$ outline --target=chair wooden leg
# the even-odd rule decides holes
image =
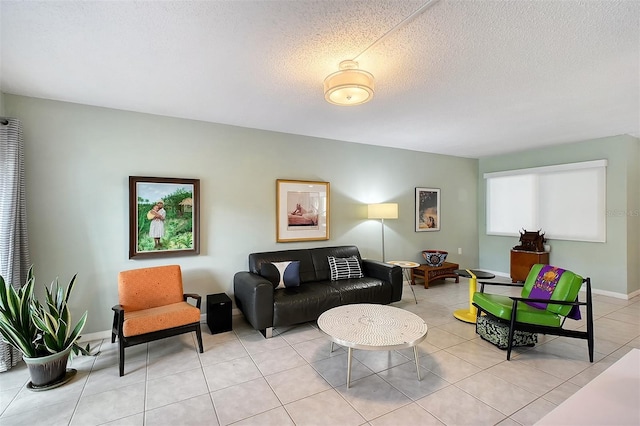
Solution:
[[[118,331],[117,329],[118,325],[118,314],[114,312],[114,316],[112,328],[111,343],[113,343],[115,342],[116,334]]]
[[[594,345],[593,319],[592,300],[591,287],[590,282],[590,278],[587,278],[586,280],[587,316],[587,335],[589,355],[590,362],[593,363]]]
[[[203,353],[203,346],[201,332],[201,327],[199,323],[197,326],[196,333],[196,337],[198,342],[199,352],[202,353]]]
[[[517,305],[517,301],[514,300],[513,303],[512,308],[512,312],[510,322],[508,337],[507,356],[507,360],[510,360],[510,358],[515,330],[515,324]]]
[[[124,370],[125,352],[124,344],[121,338],[118,339],[119,347],[119,374],[121,378],[124,374]]]

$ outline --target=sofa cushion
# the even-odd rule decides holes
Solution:
[[[364,303],[375,303],[384,304],[389,303],[392,297],[393,289],[391,285],[386,283],[379,279],[367,277],[356,279],[351,279],[329,282],[329,285],[340,293],[341,301],[342,304]]]
[[[310,249],[308,250],[311,254],[315,271],[317,281],[330,281],[330,268],[327,260],[328,256],[331,256],[339,258],[345,258],[355,256],[361,261],[360,253],[356,246],[336,246],[334,247],[323,247]]]
[[[299,271],[300,265],[300,261],[287,261],[283,262],[279,262],[263,263],[260,271],[260,275],[269,280],[273,284],[274,288],[295,287],[300,285],[300,276]]]
[[[135,311],[125,312],[123,327],[123,336],[129,337],[199,322],[200,320],[200,309],[186,302],[180,302],[163,306],[140,310]]]
[[[362,278],[364,276],[362,272],[359,259],[354,256],[346,258],[338,258],[331,256],[327,257],[331,273],[331,281]]]
[[[273,323],[274,326],[292,325],[317,319],[319,315],[327,310],[342,304],[341,299],[340,292],[326,283],[320,282],[315,282],[311,283],[302,283],[297,287],[278,289],[274,290]]]

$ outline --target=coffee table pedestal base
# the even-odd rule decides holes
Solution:
[[[475,324],[477,316],[477,309],[473,304],[473,298],[474,294],[477,290],[477,278],[486,279],[492,279],[496,275],[482,271],[472,270],[467,269],[465,270],[457,270],[455,271],[457,275],[469,278],[469,309],[460,309],[453,312],[454,317],[464,322]]]
[[[454,311],[453,316],[454,314],[454,317],[462,321],[469,323],[476,323],[476,320],[477,312],[473,312],[467,309],[461,309]]]

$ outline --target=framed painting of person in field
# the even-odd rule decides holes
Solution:
[[[200,246],[199,232],[200,194],[198,179],[165,178],[129,176],[129,215],[130,243],[129,258],[144,258],[199,254]]]

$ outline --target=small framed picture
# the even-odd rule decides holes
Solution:
[[[199,254],[200,248],[199,227],[200,205],[200,179],[189,179],[129,176],[129,239],[130,243],[129,258],[143,258],[162,257]]]
[[[330,202],[329,204],[330,186],[329,182],[323,182],[288,180],[277,179],[276,184],[276,242],[315,241],[329,239]]]
[[[440,189],[415,187],[415,232],[434,231],[440,231]]]

